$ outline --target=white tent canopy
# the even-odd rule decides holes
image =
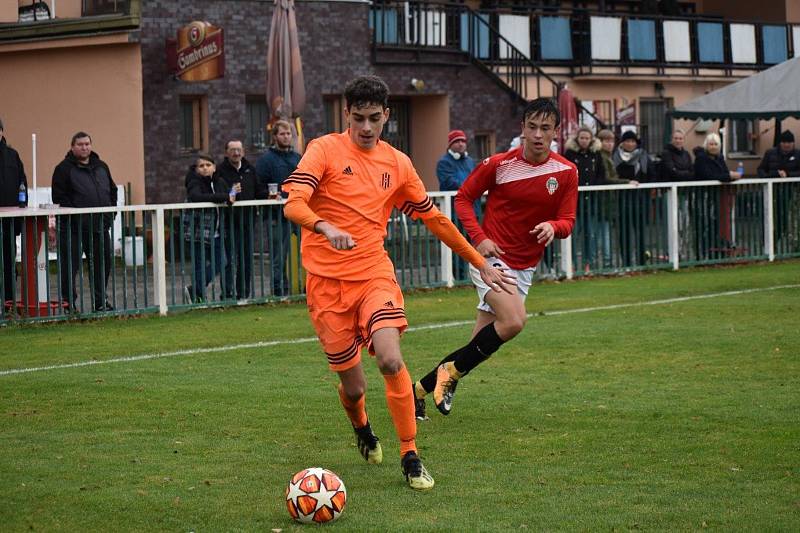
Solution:
[[[695,99],[674,109],[672,118],[701,119],[722,119],[735,118],[764,119],[775,118],[800,117],[800,57],[796,57],[749,77]]]

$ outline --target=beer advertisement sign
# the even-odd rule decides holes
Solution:
[[[213,80],[224,76],[224,46],[222,29],[204,21],[194,21],[178,30],[175,62],[176,74],[181,80],[192,82]]]

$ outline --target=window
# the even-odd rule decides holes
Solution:
[[[326,96],[323,98],[324,116],[324,133],[338,133],[343,131],[342,114],[342,102],[340,96]]]
[[[652,154],[660,153],[667,141],[665,132],[667,128],[666,115],[668,109],[672,107],[672,98],[664,99],[642,99],[640,102],[640,135],[643,147]]]
[[[203,95],[185,95],[180,97],[180,146],[181,150],[189,152],[208,151],[208,145],[207,98]]]
[[[728,137],[728,152],[739,154],[755,154],[754,139],[754,135],[755,128],[754,121],[745,119],[733,119],[729,121],[728,128],[729,132]]]
[[[270,135],[267,130],[267,126],[269,118],[269,112],[265,95],[258,96],[246,96],[246,143],[249,149],[255,151],[264,151],[271,143]]]
[[[597,117],[609,128],[613,123],[612,104],[611,100],[596,100],[593,102],[594,106],[594,112]]]
[[[82,5],[82,16],[108,15],[112,14],[129,13],[129,0],[83,0]]]
[[[388,121],[385,123],[381,138],[397,149],[407,154],[410,154],[410,126],[409,122],[410,114],[410,102],[406,99],[397,99],[389,98],[388,105],[391,111]]]
[[[496,149],[495,133],[491,131],[476,131],[473,140],[474,145],[470,154],[476,161],[480,161],[494,154]]]

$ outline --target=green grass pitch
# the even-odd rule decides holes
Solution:
[[[429,493],[415,493],[405,486],[399,467],[399,454],[383,396],[383,384],[373,362],[364,355],[369,385],[367,403],[371,421],[384,446],[384,464],[368,466],[359,455],[318,344],[305,340],[314,335],[302,304],[194,311],[174,316],[0,328],[0,531],[208,531],[301,530],[286,513],[283,492],[289,476],[307,466],[323,466],[341,475],[350,496],[343,516],[328,529],[345,531],[700,530],[798,531],[800,520],[800,261],[781,262],[534,285],[527,306],[532,315],[523,333],[460,383],[451,416],[441,417],[429,401],[430,421],[418,424],[418,446],[437,486]],[[406,308],[412,327],[473,320],[475,296],[469,288],[407,294]],[[401,344],[414,379],[469,336],[471,324],[408,331]],[[182,350],[191,352],[165,357],[15,373],[9,371]],[[246,347],[261,341],[288,341],[261,347]],[[245,346],[194,353],[192,349]]]

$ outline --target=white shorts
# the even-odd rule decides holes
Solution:
[[[503,269],[507,273],[513,275],[516,279],[516,286],[518,294],[524,303],[530,288],[536,268],[530,267],[522,270],[512,269],[501,260],[495,257],[488,257],[487,260],[491,266]],[[477,309],[495,314],[494,310],[491,307],[485,300],[486,294],[492,290],[482,279],[479,272],[474,266],[470,265],[469,270],[472,281],[477,290],[479,298]]]

